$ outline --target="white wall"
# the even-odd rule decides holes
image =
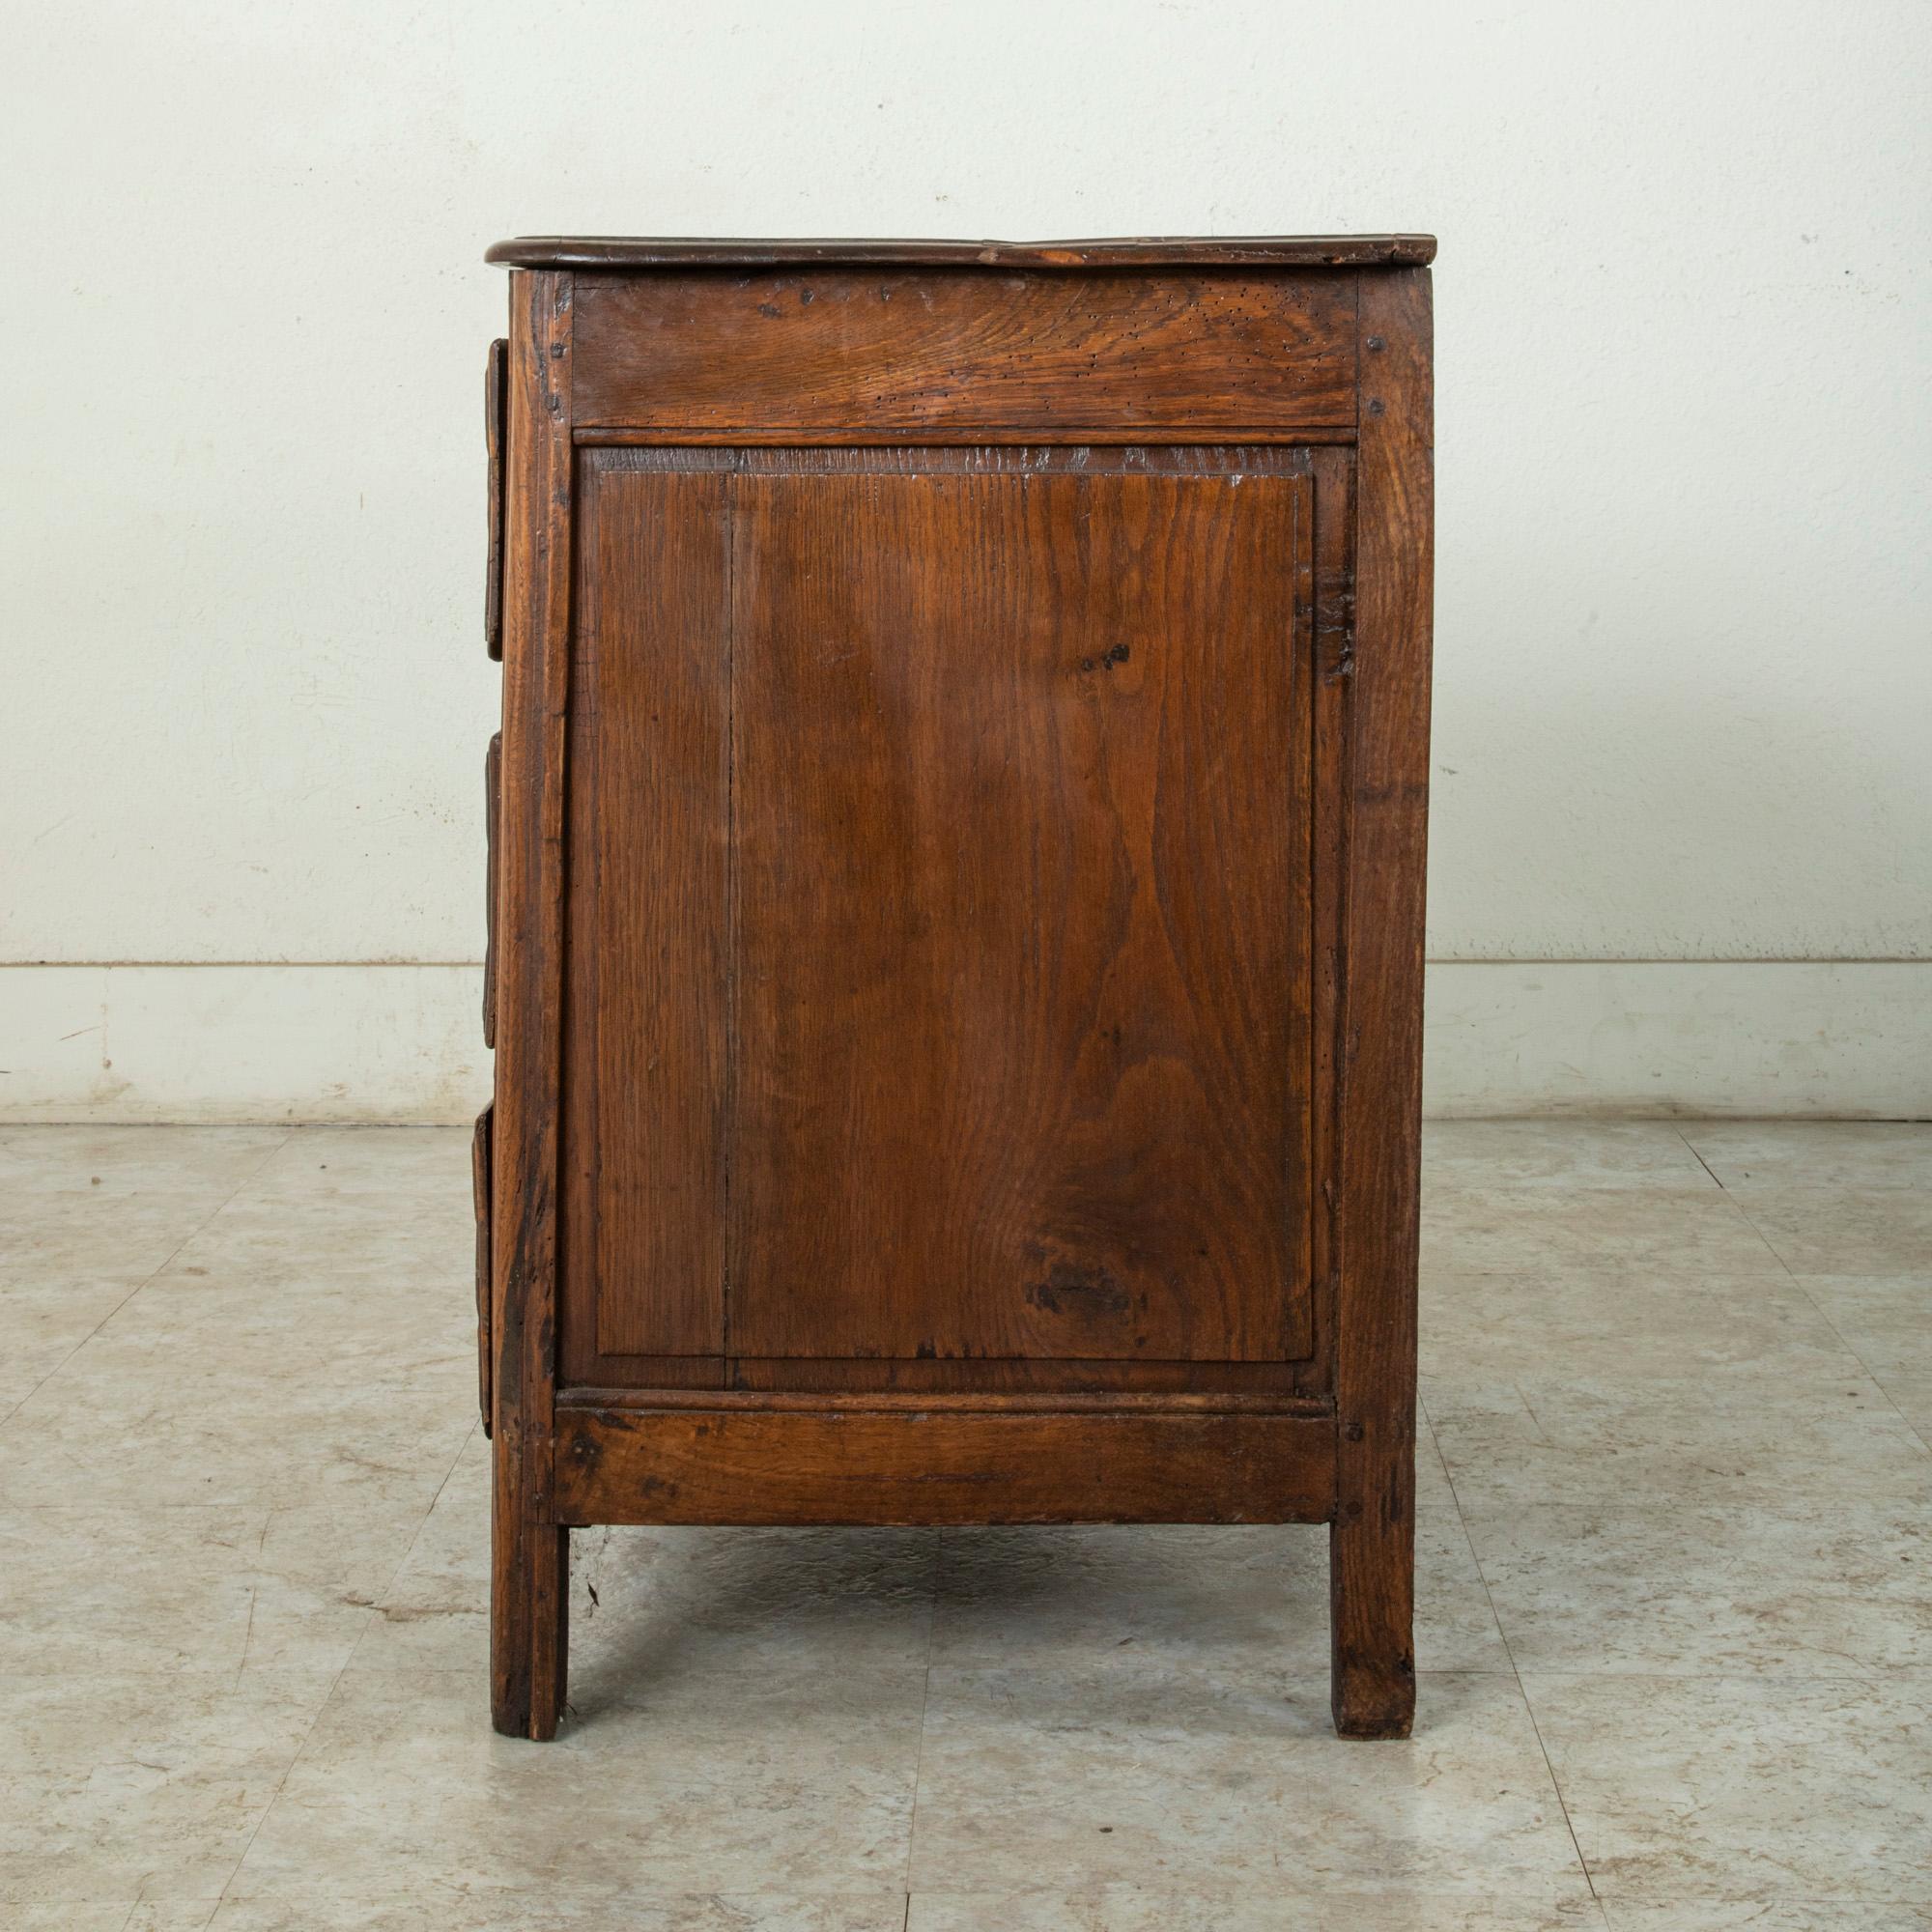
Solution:
[[[1926,612],[1932,11],[1921,0],[1418,6],[957,0],[955,4],[212,5],[95,4],[9,10],[0,153],[11,371],[0,454],[0,623],[8,719],[0,811],[0,1112],[21,1117],[455,1116],[488,1080],[469,1009],[480,939],[480,760],[497,693],[480,645],[481,355],[505,307],[485,243],[526,231],[1018,235],[1432,228],[1437,231],[1439,558],[1432,956],[1431,1062],[1437,1110],[1610,1105],[1932,1113],[1925,1033],[1932,913],[1932,668]]]

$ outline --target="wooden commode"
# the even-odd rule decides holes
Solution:
[[[564,1703],[570,1528],[605,1524],[1329,1523],[1335,1723],[1346,1736],[1400,1737],[1411,1723],[1416,1222],[1432,544],[1428,237],[1052,242],[519,240],[489,251],[512,269],[509,338],[491,355],[491,647],[503,658],[503,731],[490,757],[490,934],[484,1018],[497,1051],[496,1100],[476,1135],[483,1406],[494,1436],[493,1709],[499,1731],[548,1739]]]

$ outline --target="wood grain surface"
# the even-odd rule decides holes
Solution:
[[[1324,1416],[1250,1409],[1055,1408],[679,1407],[559,1410],[555,1511],[565,1523],[931,1523],[1320,1520],[1326,1515],[1334,1478],[1333,1422]]]
[[[487,653],[493,659],[502,658],[502,590],[504,505],[504,466],[507,339],[493,340],[486,359],[485,414],[487,471],[487,535],[484,630]]]
[[[497,1005],[497,907],[499,892],[498,831],[501,810],[501,734],[498,730],[490,740],[485,759],[486,915],[481,1020],[485,1047],[495,1047]]]
[[[714,271],[579,277],[577,420],[582,426],[675,427],[686,432],[782,428],[801,433],[921,431],[1160,424],[1172,430],[1224,431],[1232,425],[1350,425],[1354,420],[1354,280],[1351,276],[1211,270],[1168,278],[1133,271],[1080,275],[790,270],[725,277]]]
[[[569,917],[572,993],[566,1008],[566,1247],[573,1258],[566,1320],[602,1352],[701,1354],[724,1349],[725,1104],[731,784],[730,765],[729,476],[654,471],[592,460],[582,463],[570,788],[575,842]]]
[[[1306,919],[1291,851],[1307,837],[1307,722],[1297,687],[1299,614],[1288,571],[1306,499],[1302,474],[1153,475],[1080,472],[764,475],[740,479],[734,513],[735,1111],[730,1215],[731,1350],[756,1354],[1268,1359],[1297,1352],[1306,1265]]]
[[[748,268],[795,264],[984,268],[1020,267],[1068,272],[1129,266],[1176,269],[1237,266],[1320,269],[1430,263],[1435,253],[1435,237],[1418,234],[1394,235],[1225,237],[1146,237],[1037,242],[943,239],[746,239],[525,236],[492,244],[484,258],[494,264],[549,270],[648,269],[698,266]]]
[[[1416,1264],[1433,504],[1429,239],[1109,244],[521,242],[492,253],[550,265],[515,275],[501,382],[503,726],[493,846],[486,1022],[497,1039],[497,1102],[476,1135],[485,1405],[494,1432],[492,1693],[499,1730],[551,1737],[564,1697],[569,1526],[604,1522],[1330,1521],[1334,1721],[1344,1737],[1403,1737],[1412,1719]]]
[[[492,1142],[493,1107],[487,1106],[477,1116],[471,1135],[472,1196],[475,1220],[475,1284],[480,1422],[485,1437],[491,1436],[494,1425],[492,1391],[492,1235],[491,1224],[493,1171]]]
[[[1311,1232],[1309,1155],[1310,500],[1303,454],[1155,452],[832,455],[706,461],[697,453],[585,459],[572,783],[580,853],[573,875],[566,1362],[630,1355],[1282,1361],[1306,1353]]]
[[[1336,1304],[1337,1502],[1331,1540],[1331,1629],[1336,1726],[1345,1736],[1407,1736],[1415,1696],[1412,1640],[1422,1015],[1433,576],[1433,419],[1430,275],[1414,269],[1363,277],[1363,386],[1350,714],[1340,1128],[1340,1274]]]
[[[568,1536],[549,1516],[556,1297],[556,1214],[563,945],[565,731],[568,709],[572,469],[570,385],[571,294],[568,276],[532,272],[512,277],[506,411],[502,805],[497,840],[498,1020],[493,1132],[493,1302],[492,1702],[497,1731],[548,1739],[556,1729],[567,1670]]]

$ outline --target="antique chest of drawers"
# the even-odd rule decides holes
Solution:
[[[564,1700],[570,1528],[611,1523],[1326,1522],[1337,1728],[1350,1737],[1402,1736],[1410,1724],[1417,1181],[1432,539],[1428,237],[1037,243],[518,240],[490,252],[512,269],[509,337],[491,354],[491,648],[503,659],[503,731],[491,755],[489,1029],[497,1096],[476,1136],[483,1402],[494,1444],[493,1705],[499,1730],[550,1738]]]

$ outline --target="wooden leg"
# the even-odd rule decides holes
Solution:
[[[498,1733],[543,1742],[554,1738],[565,1697],[567,1678],[569,1565],[568,1529],[538,1520],[515,1441],[504,1442],[500,1429],[497,1443],[492,1520],[493,1545],[491,1621],[493,1723]]]
[[[1340,1265],[1335,1284],[1336,1508],[1330,1536],[1334,1722],[1343,1737],[1392,1738],[1409,1734],[1415,1692],[1411,1636],[1419,1186],[1433,556],[1431,311],[1426,269],[1359,277],[1357,322],[1363,401],[1355,462],[1355,588],[1353,651],[1348,662],[1347,835],[1339,895],[1347,966],[1341,980],[1336,1235]]]
[[[1409,1736],[1415,1700],[1412,1633],[1413,1578],[1413,1515],[1406,1502],[1413,1486],[1396,1482],[1378,1498],[1362,1502],[1345,1498],[1331,1529],[1331,1703],[1337,1735],[1353,1739],[1398,1739]]]

